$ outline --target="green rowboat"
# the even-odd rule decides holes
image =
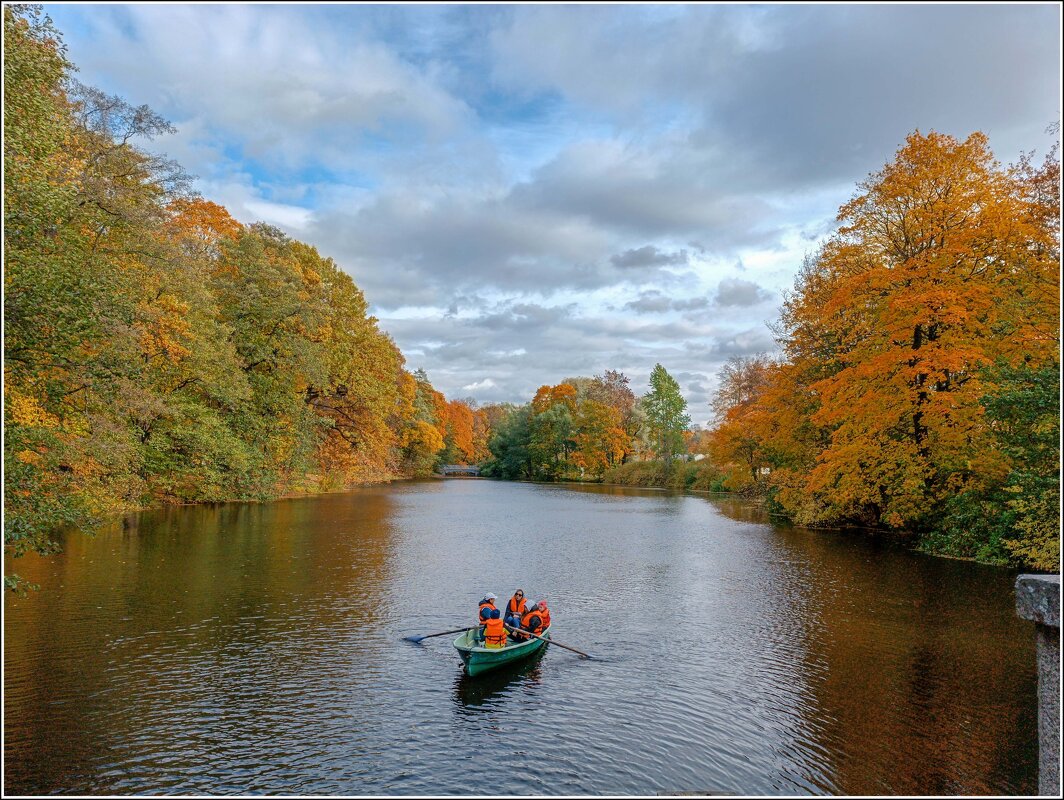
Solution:
[[[523,659],[535,653],[548,643],[541,639],[531,638],[524,642],[515,642],[508,636],[506,646],[499,648],[486,648],[475,642],[473,636],[476,629],[470,629],[461,634],[453,643],[463,661],[465,672],[471,677]],[[549,639],[549,627],[538,635]]]

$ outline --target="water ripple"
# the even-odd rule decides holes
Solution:
[[[971,565],[927,559],[826,533],[771,528],[745,507],[653,492],[453,481],[418,483],[270,504],[170,510],[141,515],[134,530],[71,538],[63,556],[18,565],[43,591],[5,601],[5,791],[18,793],[295,794],[964,794],[1032,793],[1036,787],[1035,675],[1030,631],[1011,612],[1010,575]],[[520,665],[475,679],[465,677],[447,636],[410,645],[401,636],[451,629],[468,620],[484,590],[506,597],[517,586],[551,601],[557,640],[596,654],[592,662],[553,646]]]

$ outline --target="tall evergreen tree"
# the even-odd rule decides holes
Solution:
[[[680,391],[679,385],[660,363],[655,365],[650,377],[651,390],[643,396],[643,409],[646,415],[646,423],[651,433],[653,445],[658,456],[668,462],[684,451],[684,439],[683,434],[690,424],[690,418],[686,413],[687,404]]]

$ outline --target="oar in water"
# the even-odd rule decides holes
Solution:
[[[425,639],[469,630],[469,626],[461,628],[420,636],[409,636],[403,637],[403,639],[414,643],[418,643]]]
[[[554,645],[574,652],[586,659],[592,659],[594,657],[573,647],[562,644],[551,638],[542,637],[529,631],[516,629],[504,624],[505,628],[512,633],[518,633],[524,635],[531,636]]]

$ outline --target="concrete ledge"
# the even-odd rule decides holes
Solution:
[[[1061,581],[1060,575],[1045,575],[1023,574],[1016,579],[1016,600],[1018,616],[1042,625],[1060,628],[1060,603]]]
[[[1016,604],[1018,616],[1036,623],[1035,631],[1038,678],[1039,756],[1039,796],[1060,796],[1060,575],[1026,575],[1018,576],[1016,583]]]

